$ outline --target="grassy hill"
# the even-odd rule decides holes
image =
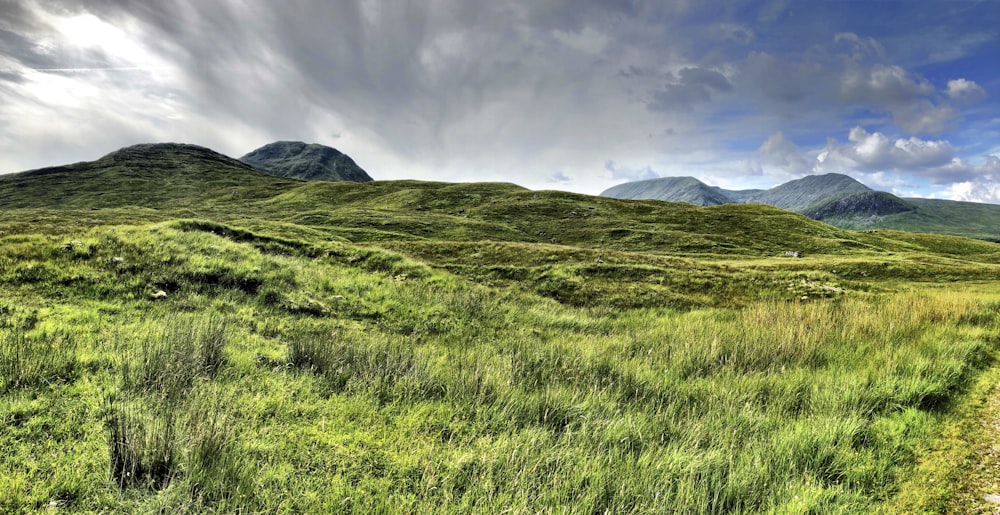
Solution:
[[[205,149],[172,144],[127,148],[94,162],[0,177],[0,448],[0,511],[441,512],[573,512],[656,513],[941,511],[963,483],[962,461],[978,442],[958,441],[946,455],[931,454],[929,447],[955,419],[984,370],[992,370],[998,335],[1000,245],[957,237],[899,232],[846,230],[763,205],[698,206],[527,190],[510,184],[455,184],[419,182],[321,183],[274,178]],[[923,481],[898,497],[905,480]]]
[[[289,187],[300,182],[278,178],[257,171],[248,165],[205,148],[187,144],[143,144],[120,149],[97,160],[0,176],[0,209],[33,208],[84,209],[143,207],[164,211],[178,210],[195,207],[208,208],[219,202],[237,203],[272,195],[274,188]]]

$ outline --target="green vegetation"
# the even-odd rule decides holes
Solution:
[[[731,205],[708,208],[529,191],[511,185],[398,182],[343,184],[292,182],[167,154],[171,170],[148,169],[146,187],[173,183],[152,195],[83,177],[113,178],[120,169],[82,163],[79,182],[60,190],[58,205],[46,200],[45,176],[0,178],[0,189],[17,199],[0,213],[0,464],[0,511],[435,512],[574,512],[587,513],[868,512],[941,507],[955,490],[920,489],[919,477],[961,482],[962,473],[941,464],[979,448],[952,429],[975,416],[998,349],[1000,246],[982,241],[887,231],[849,232],[766,206]],[[934,454],[928,445],[945,438],[954,452]],[[897,496],[926,491],[926,499],[904,503]],[[786,249],[804,252],[802,259],[784,257]]]

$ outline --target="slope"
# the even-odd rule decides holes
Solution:
[[[715,187],[709,187],[692,178],[667,178],[621,184],[605,191],[600,195],[611,197],[651,199],[684,202],[695,204],[760,203],[796,212],[841,228],[854,229],[870,229],[881,228],[962,236],[991,241],[1000,241],[1000,205],[914,198],[900,198],[887,192],[875,191],[848,176],[839,174],[809,176],[782,184],[768,190],[749,190],[733,191]],[[713,196],[701,192],[706,189],[713,191]]]

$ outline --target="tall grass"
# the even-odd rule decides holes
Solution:
[[[0,318],[0,361],[7,396],[0,396],[0,448],[11,451],[0,463],[0,509],[45,510],[51,501],[76,511],[613,513],[870,512],[889,497],[915,460],[918,444],[936,431],[936,422],[995,348],[1000,332],[991,285],[975,296],[951,286],[908,285],[917,292],[888,295],[855,290],[826,299],[771,296],[796,274],[773,276],[762,302],[753,290],[739,293],[739,302],[688,303],[683,311],[662,306],[635,309],[601,301],[598,289],[580,289],[584,308],[514,288],[496,290],[431,270],[403,276],[413,264],[394,254],[361,265],[349,252],[298,256],[293,245],[272,256],[221,236],[164,227],[137,240],[140,229],[121,229],[123,265],[111,265],[102,239],[84,255],[54,252],[52,272],[64,282],[8,280],[40,313],[31,324]],[[150,284],[172,285],[168,298],[154,302],[144,293]],[[96,291],[72,281],[67,272],[107,285]],[[768,274],[730,269],[748,285]],[[65,303],[41,294],[71,291]],[[254,278],[254,288],[241,288],[238,277]],[[14,296],[0,291],[5,307]],[[133,285],[120,289],[111,277]]]
[[[122,328],[118,330],[116,347],[123,352],[120,368],[120,393],[110,395],[105,399],[104,422],[107,430],[111,477],[122,488],[140,486],[162,489],[168,485],[178,472],[179,455],[186,444],[194,447],[195,462],[204,466],[220,451],[214,429],[194,443],[183,441],[177,426],[185,408],[186,401],[199,378],[210,380],[227,361],[225,349],[229,336],[226,324],[216,317],[178,317],[162,323],[148,319],[136,327]],[[203,408],[197,418],[207,414]],[[218,416],[213,414],[209,420],[217,420]]]
[[[864,511],[891,494],[891,487],[910,461],[915,443],[933,429],[931,413],[943,406],[983,362],[997,328],[984,305],[958,294],[903,294],[890,297],[856,298],[810,303],[760,302],[739,310],[707,310],[684,313],[650,310],[626,312],[614,319],[594,320],[577,310],[538,311],[532,327],[480,334],[467,342],[446,334],[415,347],[405,339],[355,335],[293,339],[288,348],[288,360],[338,385],[334,394],[372,397],[403,420],[438,405],[442,417],[409,436],[412,450],[428,465],[421,477],[434,485],[389,487],[387,495],[416,495],[411,508],[536,511],[558,507],[585,512],[652,512],[716,513],[774,511]],[[503,327],[509,315],[475,312],[462,314],[460,324]]]
[[[127,397],[122,401],[109,396],[105,406],[105,425],[108,432],[108,446],[111,479],[121,488],[141,486],[157,489],[165,488],[174,476],[179,444],[176,427],[177,405],[172,402],[150,406],[145,406]]]
[[[79,373],[75,339],[71,335],[61,331],[30,332],[21,325],[7,328],[0,328],[0,392],[15,389],[71,381]]]
[[[161,395],[166,398],[175,399],[190,389],[195,379],[199,377],[213,378],[227,361],[225,350],[228,337],[226,324],[218,317],[176,317],[164,323],[154,320],[143,321],[141,329],[130,329],[127,333],[119,335],[117,346],[124,354],[121,369],[122,388],[130,391]]]

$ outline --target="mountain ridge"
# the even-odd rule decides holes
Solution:
[[[957,235],[992,241],[1000,241],[1000,205],[899,197],[887,192],[874,190],[847,175],[832,173],[808,176],[781,184],[767,190],[749,190],[735,191],[709,186],[692,177],[680,182],[671,177],[624,183],[605,190],[600,196],[623,199],[677,201],[701,205],[699,201],[727,199],[732,203],[758,203],[786,209],[841,228],[852,229],[873,229],[882,228],[918,232]],[[713,190],[717,195],[709,197],[699,197],[702,191]]]

